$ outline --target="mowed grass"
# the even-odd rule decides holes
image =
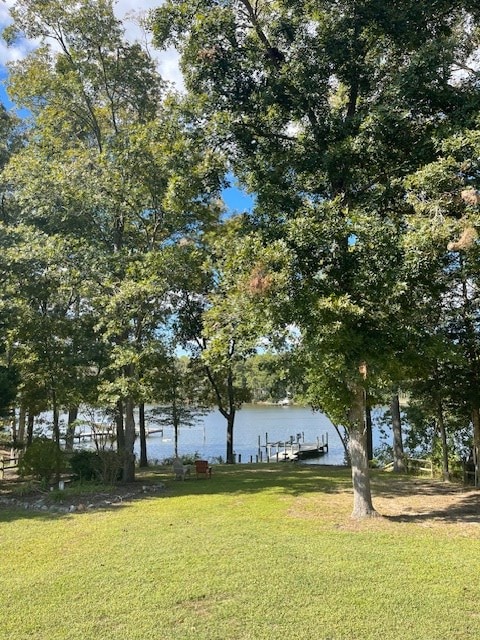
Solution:
[[[480,555],[479,492],[446,487],[442,484],[378,474],[373,481],[374,502],[385,517],[359,522],[351,520],[352,497],[348,470],[288,465],[215,467],[212,478],[175,482],[168,471],[154,478],[166,481],[166,493],[147,494],[144,498],[107,509],[65,515],[1,509],[0,514],[1,556],[0,639],[95,640],[122,638],[126,640],[261,640],[265,639],[366,640],[474,639],[480,637],[480,589],[478,578]]]

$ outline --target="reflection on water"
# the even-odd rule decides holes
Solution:
[[[244,463],[255,461],[259,455],[259,446],[265,461],[266,451],[265,442],[288,442],[292,436],[295,442],[298,436],[306,443],[313,443],[328,438],[328,452],[320,458],[308,459],[302,463],[311,464],[318,463],[336,465],[344,463],[344,452],[342,444],[334,427],[325,415],[319,412],[314,412],[308,408],[295,406],[245,405],[237,412],[234,430],[234,450],[237,461]],[[199,418],[193,427],[181,427],[179,431],[179,455],[185,455],[198,453],[200,457],[213,461],[226,458],[226,421],[217,410]],[[174,434],[173,427],[163,427],[163,433],[152,433],[147,439],[147,454],[150,461],[160,461],[174,456]],[[135,451],[138,459],[139,453],[139,438],[135,444]],[[149,423],[147,410],[147,427],[158,428],[157,424]],[[93,416],[85,414],[81,417],[92,421]],[[94,422],[101,422],[102,418],[97,414]],[[374,432],[374,446],[378,446],[377,439]],[[50,422],[44,415],[45,424]],[[90,446],[85,442],[82,446]]]
[[[303,407],[260,405],[245,405],[236,415],[234,431],[234,450],[237,461],[246,462],[255,461],[259,453],[259,444],[265,460],[265,442],[289,441],[291,435],[296,441],[297,434],[301,434],[302,440],[313,443],[320,439],[328,437],[329,450],[320,460],[323,464],[343,464],[344,460],[343,448],[335,428],[324,415]],[[226,421],[218,411],[213,411],[197,421],[197,425],[190,428],[181,428],[179,438],[179,455],[198,453],[203,459],[226,459]],[[165,428],[163,434],[152,434],[147,441],[148,459],[162,459],[173,456],[173,429]],[[313,458],[305,462],[318,463],[320,459]],[[139,442],[136,446],[138,456]]]

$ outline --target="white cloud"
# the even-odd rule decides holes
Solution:
[[[0,65],[4,66],[9,62],[19,60],[25,57],[30,50],[34,47],[34,43],[31,43],[25,40],[19,42],[14,46],[8,48],[4,41],[0,39]],[[5,0],[0,2],[0,30],[9,25],[12,21],[10,17],[9,10],[14,4],[14,0]]]
[[[181,91],[184,90],[184,80],[179,65],[179,57],[178,52],[172,48],[160,53],[157,57],[157,62],[160,74],[161,74],[162,78],[174,84],[177,90]]]
[[[126,40],[137,41],[147,45],[152,58],[156,61],[161,75],[166,80],[174,83],[178,89],[183,89],[183,81],[179,66],[178,53],[173,49],[160,52],[152,47],[149,34],[140,27],[140,18],[147,15],[149,11],[161,5],[161,0],[117,0],[114,6],[115,15],[123,22]],[[9,62],[21,59],[36,45],[33,41],[21,41],[14,46],[8,47],[0,40],[0,65],[4,66]],[[0,30],[12,22],[8,10],[15,5],[15,0],[0,0]]]
[[[162,4],[161,0],[140,0],[136,1],[128,0],[117,0],[115,7],[115,13],[120,17],[124,17],[127,13],[132,12],[141,11],[145,12],[156,8]]]
[[[26,42],[21,43],[16,46],[8,47],[4,42],[0,40],[0,66],[5,66],[7,63],[22,59],[23,59],[32,48],[30,43]]]
[[[138,41],[147,45],[148,49],[154,60],[156,60],[160,74],[166,80],[175,84],[178,89],[183,89],[183,80],[179,65],[179,59],[178,52],[172,48],[165,51],[159,51],[153,48],[151,41],[151,34],[145,32],[140,25],[142,17],[146,17],[152,9],[156,8],[161,4],[161,0],[139,0],[137,3],[130,0],[118,0],[114,7],[115,14],[122,22],[125,29],[125,37],[130,41]]]

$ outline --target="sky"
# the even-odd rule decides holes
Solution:
[[[114,6],[117,17],[123,21],[126,38],[131,41],[137,41],[145,42],[145,34],[138,24],[138,18],[161,4],[161,0],[138,0],[134,2],[130,0],[117,0]],[[7,47],[5,43],[0,38],[0,79],[2,83],[0,94],[1,101],[11,106],[6,95],[4,83],[7,74],[5,65],[10,62],[21,59],[36,46],[34,42],[24,40],[11,47]],[[162,53],[149,46],[150,53],[157,61],[160,73],[163,78],[174,83],[178,88],[183,86],[182,76],[179,68],[177,52],[172,48]],[[0,0],[0,30],[12,22],[8,10],[15,4],[15,0]]]
[[[146,35],[139,26],[137,18],[161,4],[161,0],[117,0],[114,7],[117,17],[123,21],[126,38],[131,41],[137,41],[145,42]],[[35,43],[23,40],[11,47],[7,47],[5,43],[0,39],[0,102],[4,104],[7,109],[15,109],[8,97],[5,84],[8,79],[8,72],[6,65],[10,62],[21,59],[35,47]],[[159,52],[149,45],[150,54],[157,60],[158,67],[162,78],[171,82],[180,89],[184,86],[178,62],[178,54],[173,48],[163,52]],[[230,213],[241,212],[253,209],[253,198],[237,188],[233,176],[229,175],[227,178],[232,186],[223,192],[223,198]],[[11,22],[8,10],[15,4],[15,0],[0,0],[0,31]]]

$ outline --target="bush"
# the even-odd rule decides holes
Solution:
[[[101,451],[81,450],[70,457],[70,467],[76,478],[83,481],[89,481],[94,480],[106,484],[112,484],[121,479],[122,467],[122,457],[114,451],[108,450]]]
[[[189,465],[187,464],[194,465],[195,461],[201,458],[200,454],[196,451],[195,453],[191,454],[187,454],[179,456],[179,458],[184,465]],[[175,457],[168,457],[162,460],[162,465],[172,465]]]
[[[104,450],[97,453],[99,462],[98,471],[100,481],[106,484],[112,484],[122,479],[123,463],[123,456],[112,450]]]
[[[71,470],[76,479],[88,481],[93,480],[98,480],[98,456],[95,451],[85,450],[81,450],[74,454],[70,458],[70,464]]]
[[[61,452],[53,441],[44,437],[34,439],[30,446],[26,450],[19,463],[19,471],[21,475],[32,475],[46,484],[48,484],[54,475],[62,470],[63,457]]]

